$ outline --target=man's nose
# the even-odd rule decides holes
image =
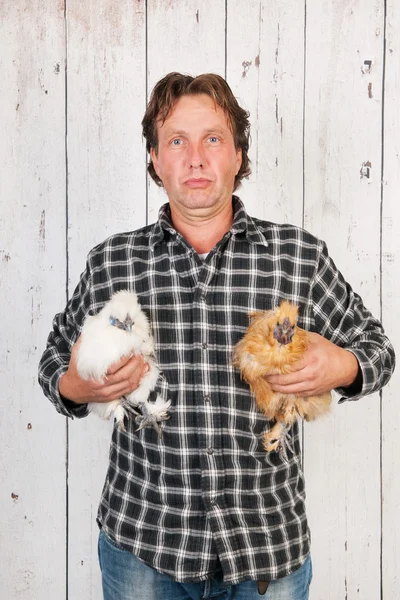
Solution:
[[[189,168],[197,168],[204,167],[206,160],[205,156],[204,149],[201,143],[191,143],[188,150],[188,164]]]

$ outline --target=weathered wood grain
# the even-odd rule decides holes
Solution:
[[[250,213],[271,221],[302,224],[303,208],[303,102],[304,80],[304,22],[305,10],[304,3],[287,0],[277,3],[255,0],[248,3],[245,11],[241,0],[228,0],[227,8],[227,78],[240,102],[249,111],[252,126],[250,156],[252,163],[252,175],[238,191]]]
[[[81,2],[77,0],[68,0],[67,9],[68,46],[66,103],[68,134],[68,245],[69,291],[72,292],[85,265],[86,253],[95,245],[114,233],[138,228],[146,224],[146,193],[145,156],[140,123],[146,105],[145,28],[145,3],[139,0],[123,0],[115,3],[108,0]],[[102,487],[106,475],[111,424],[103,422],[93,415],[81,421],[75,420],[69,424],[69,600],[99,598],[101,594],[100,572],[97,562],[97,544],[98,530],[95,520]]]
[[[397,0],[388,0],[387,5],[385,66],[384,141],[384,151],[382,223],[382,316],[384,327],[399,352],[400,327],[397,313],[399,304],[400,246],[400,119],[399,100],[400,78],[400,14]],[[400,374],[398,369],[387,389],[383,389],[382,410],[382,587],[384,600],[400,597],[400,576],[399,572],[400,554],[400,524],[399,520],[400,502],[400,486],[399,482],[400,462],[399,442],[400,424],[398,392],[400,381]]]
[[[239,100],[251,113],[253,174],[238,192],[251,213],[263,218],[300,224],[325,240],[336,263],[376,316],[382,311],[383,324],[395,344],[400,334],[396,316],[400,257],[399,166],[400,16],[396,0],[305,0],[301,2],[264,0],[199,2],[192,0],[66,1],[66,29],[64,19],[64,0],[52,3],[43,0],[0,2],[0,204],[0,311],[4,318],[0,358],[0,435],[2,443],[0,462],[0,555],[2,563],[0,598],[29,600],[101,598],[95,516],[106,470],[111,425],[92,417],[67,423],[52,409],[36,383],[36,366],[55,312],[62,309],[82,270],[88,250],[113,232],[132,229],[154,221],[165,195],[146,179],[146,160],[140,125],[148,94],[158,78],[170,71],[224,73]],[[382,406],[377,395],[338,407],[325,420],[305,426],[305,467],[314,569],[311,600],[393,600],[400,596],[399,557],[399,421],[396,392],[399,374],[382,393]]]
[[[381,160],[382,64],[384,18],[382,1],[368,0],[364,2],[320,1],[307,1],[306,40],[305,140],[305,226],[327,242],[332,256],[345,277],[362,296],[367,306],[378,316],[380,311],[380,194]],[[314,581],[310,598],[332,600],[349,598],[378,599],[380,592],[380,398],[376,394],[357,403],[336,407],[325,421],[305,426],[305,472],[307,481],[309,514],[313,536]]]
[[[42,0],[0,3],[0,85],[1,89],[0,136],[0,313],[2,317],[0,364],[0,434],[1,444],[0,467],[0,552],[1,558],[0,597],[5,599],[46,600],[65,597],[66,564],[65,539],[66,522],[65,483],[65,420],[60,418],[45,399],[37,383],[37,366],[54,312],[65,299],[65,212],[64,89],[64,31],[62,2],[50,4]]]

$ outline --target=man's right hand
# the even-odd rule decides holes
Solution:
[[[142,356],[124,357],[110,367],[103,381],[87,380],[83,380],[78,373],[76,363],[77,353],[81,340],[79,337],[72,350],[68,371],[60,378],[59,385],[59,391],[62,396],[76,403],[81,404],[92,402],[108,402],[117,399],[130,393],[137,389],[141,379],[150,368],[144,361]]]

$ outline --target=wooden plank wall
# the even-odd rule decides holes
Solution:
[[[149,92],[157,80],[172,69],[196,74],[210,70],[225,76],[242,104],[251,111],[253,173],[240,192],[250,212],[262,218],[299,224],[326,240],[336,263],[375,314],[380,316],[395,345],[400,333],[397,314],[400,254],[400,159],[400,7],[397,0],[211,0],[118,0],[59,0],[51,3],[44,0],[0,0],[0,266],[2,330],[0,360],[0,481],[0,554],[1,558],[0,597],[15,600],[101,598],[95,517],[107,462],[110,426],[93,418],[66,423],[44,398],[36,382],[36,366],[55,312],[63,308],[76,283],[90,248],[114,232],[132,229],[154,221],[165,195],[146,178],[146,157],[139,127]],[[384,392],[334,409],[332,415],[319,424],[307,425],[304,432],[304,462],[313,545],[314,579],[310,600],[393,600],[400,597],[399,559],[399,420],[396,395],[397,373]]]
[[[55,307],[66,303],[65,280],[67,266],[65,256],[66,209],[65,142],[64,14],[57,2],[50,5],[43,0],[31,0],[28,4],[0,2],[0,203],[0,273],[2,326],[0,360],[0,553],[1,557],[0,598],[65,598],[66,540],[66,422],[47,406],[36,382],[37,363]]]

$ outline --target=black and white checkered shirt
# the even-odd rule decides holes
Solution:
[[[113,236],[90,252],[86,269],[66,310],[56,316],[40,366],[40,384],[60,414],[84,417],[88,407],[63,400],[58,393],[59,378],[67,369],[72,345],[80,333],[85,315],[97,313],[116,290],[134,288],[152,324],[157,360],[162,372],[157,391],[172,402],[170,419],[164,423],[161,441],[151,427],[137,432],[135,424],[129,423],[126,431],[114,427],[111,445],[110,461],[98,514],[98,522],[116,542],[159,571],[181,582],[205,580],[222,567],[226,583],[233,584],[248,579],[273,579],[287,575],[304,563],[310,544],[304,501],[304,489],[297,424],[290,430],[292,441],[287,463],[278,453],[266,453],[262,445],[262,434],[270,425],[257,410],[252,394],[231,363],[232,348],[247,329],[249,311],[272,309],[283,297],[301,305],[299,326],[319,333],[356,354],[362,375],[361,392],[351,399],[376,391],[387,382],[394,367],[394,352],[381,327],[338,272],[323,243],[298,227],[265,222],[249,217],[239,199],[234,197],[234,221],[230,230],[203,261],[172,226],[168,205],[161,208],[158,222],[134,232]]]

